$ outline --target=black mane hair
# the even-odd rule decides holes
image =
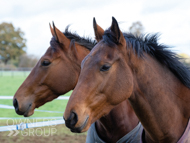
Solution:
[[[75,42],[76,42],[80,45],[85,47],[89,50],[93,50],[92,49],[96,44],[97,42],[96,41],[91,39],[92,38],[86,37],[81,37],[75,32],[73,33],[69,31],[69,24],[65,29],[65,31],[63,33],[67,38],[71,40],[75,40]]]
[[[127,47],[131,47],[138,57],[142,57],[144,56],[143,54],[144,52],[150,55],[155,58],[162,64],[168,67],[173,74],[186,86],[189,88],[190,88],[190,72],[189,68],[188,68],[179,61],[180,59],[177,55],[168,49],[169,47],[165,45],[161,44],[158,43],[159,34],[151,34],[136,36],[130,33],[123,33],[124,36],[126,41]],[[113,47],[113,46],[118,44],[117,38],[115,36],[109,29],[107,30],[106,30],[103,36],[103,41],[110,46]]]
[[[76,32],[73,33],[68,30],[69,28],[69,24],[65,29],[65,31],[63,33],[68,39],[73,40],[75,40],[72,42],[75,42],[82,46],[83,46],[89,50],[91,51],[96,44],[97,43],[96,41],[91,39],[92,38],[87,37],[83,37],[79,36]],[[54,36],[53,36],[50,42],[50,45],[52,45],[52,47],[55,51],[57,49],[53,48],[56,47],[54,46],[58,44],[58,43],[55,38]]]

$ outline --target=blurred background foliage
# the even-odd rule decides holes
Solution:
[[[12,23],[10,23],[4,22],[0,24],[0,61],[1,67],[7,67],[13,69],[11,68],[22,67],[34,67],[34,66],[38,60],[38,56],[37,58],[36,56],[27,54],[26,50],[27,48],[26,44],[26,40],[24,36],[24,32],[19,28],[15,28]]]

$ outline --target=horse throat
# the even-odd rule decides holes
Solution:
[[[100,138],[106,142],[108,142],[112,143],[116,142],[120,139],[127,134],[137,126],[139,121],[130,104],[128,100],[126,100],[124,101],[112,109],[110,113],[96,121],[96,129],[98,134]]]

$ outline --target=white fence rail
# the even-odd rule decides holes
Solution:
[[[0,95],[0,99],[13,99],[13,96]],[[69,98],[69,96],[61,96],[56,99],[57,100],[68,100]]]
[[[35,111],[42,112],[55,113],[64,113],[60,111],[55,111],[43,110],[35,109]],[[9,105],[0,104],[0,108],[9,109],[14,109],[14,107]]]
[[[23,130],[29,128],[41,127],[48,126],[63,124],[65,123],[63,119],[62,120],[58,120],[46,121],[41,122],[29,123],[22,123],[15,125],[5,126],[1,126],[0,128],[0,132],[8,131],[17,130]]]

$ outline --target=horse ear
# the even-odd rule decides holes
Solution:
[[[53,23],[53,31],[54,35],[53,35],[58,43],[62,43],[63,44],[65,48],[69,48],[70,42],[70,41],[60,30],[55,27],[54,22]]]
[[[96,22],[95,18],[93,18],[93,26],[96,40],[99,42],[101,40],[104,33],[104,31]]]
[[[112,17],[112,24],[110,29],[114,34],[116,36],[117,42],[123,45],[124,43],[122,42],[125,42],[125,39],[121,31],[120,30],[119,25],[118,27],[118,23],[114,17]]]
[[[59,39],[56,32],[57,31],[59,35],[59,31],[55,30],[57,29],[54,24],[54,23],[53,21],[53,26],[54,36],[57,42],[59,42]]]
[[[53,37],[55,35],[52,27],[51,28],[51,24],[49,22],[50,30]]]

